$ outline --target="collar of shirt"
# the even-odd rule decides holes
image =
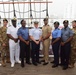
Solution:
[[[57,29],[53,29],[55,30],[59,30],[59,28],[55,28]]]
[[[44,27],[49,26],[48,24],[46,25],[44,25]]]
[[[10,25],[14,28],[17,28],[17,24],[16,27],[12,25]]]
[[[70,29],[68,28],[70,27],[66,27],[66,28],[63,29],[65,30]]]
[[[34,29],[39,29],[39,27],[36,28],[35,26]]]
[[[21,29],[27,29],[27,27],[21,27]]]

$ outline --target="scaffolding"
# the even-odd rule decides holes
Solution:
[[[43,1],[39,0],[41,1],[34,1],[30,0],[26,1],[27,0],[23,1],[15,0],[9,1],[11,0],[7,1],[1,0],[3,1],[0,0],[0,4],[2,7],[0,11],[0,14],[1,18],[0,16],[1,19],[6,18],[10,21],[11,18],[15,17],[19,20],[24,19],[28,20],[28,25],[30,21],[31,25],[33,20],[38,20],[40,23],[42,19],[46,17],[50,18],[49,17],[48,10],[48,4],[52,3],[52,1],[47,1],[49,0]],[[42,10],[42,8],[43,4],[44,6]],[[41,14],[45,13],[44,14],[44,15]]]

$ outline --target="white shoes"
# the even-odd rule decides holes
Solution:
[[[0,62],[0,66],[2,66],[2,64]]]
[[[18,63],[20,64],[22,62],[20,60],[15,62]],[[12,63],[11,66],[13,68],[15,63]]]
[[[21,61],[20,60],[15,63],[19,63],[20,65]]]
[[[12,69],[14,67],[14,63],[12,63],[11,65]]]

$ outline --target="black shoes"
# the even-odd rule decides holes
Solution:
[[[33,63],[33,65],[37,66],[38,64],[37,63]]]
[[[58,67],[58,66],[59,65],[55,64],[51,67],[53,68]]]
[[[44,62],[43,65],[47,65],[48,63],[49,62]]]
[[[42,63],[38,61],[37,63],[40,64]]]
[[[54,63],[54,61],[53,61],[49,63]]]
[[[64,66],[63,69],[64,70],[68,69],[68,67],[66,66]]]
[[[41,60],[40,62],[45,62],[45,60]]]
[[[21,67],[23,68],[25,66],[24,63],[21,63]]]
[[[29,62],[25,62],[29,65],[31,65],[31,63]]]
[[[64,64],[60,63],[59,66],[64,66]]]

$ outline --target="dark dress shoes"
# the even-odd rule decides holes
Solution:
[[[37,66],[37,63],[33,63],[33,65]]]
[[[54,63],[54,61],[53,61],[49,63]]]
[[[59,67],[57,66],[59,65],[56,64],[52,65],[52,68]]]
[[[49,62],[44,62],[43,65],[47,65],[48,63]]]
[[[45,62],[45,60],[41,60],[40,62]]]
[[[68,69],[68,67],[66,66],[64,66],[63,69],[64,70]]]
[[[39,61],[36,63],[41,64],[41,62]]]
[[[24,64],[22,62],[21,65],[22,69],[24,66]]]
[[[31,63],[29,62],[25,62],[29,65],[31,65]]]

